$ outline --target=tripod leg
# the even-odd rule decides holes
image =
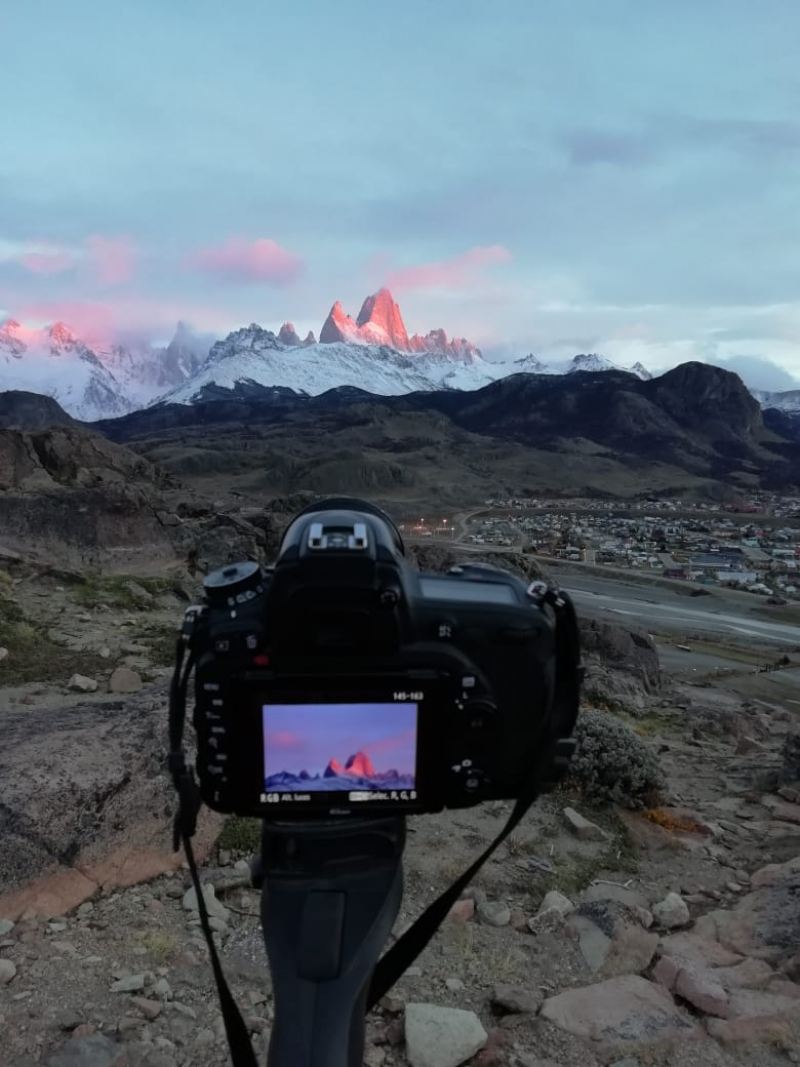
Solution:
[[[322,824],[286,827],[265,826],[261,915],[275,998],[275,1020],[269,1050],[268,1067],[361,1067],[364,1047],[364,1014],[369,979],[395,920],[402,897],[402,853],[405,827],[400,819],[365,820],[358,825]]]

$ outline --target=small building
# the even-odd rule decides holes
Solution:
[[[664,567],[663,573],[663,577],[667,578],[684,580],[688,579],[688,570],[682,566],[675,565]]]
[[[733,571],[728,570],[717,572],[716,576],[718,583],[737,583],[745,585],[755,582],[757,579],[757,572]]]

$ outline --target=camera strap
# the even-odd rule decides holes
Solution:
[[[578,624],[571,600],[551,586],[543,593],[542,602],[550,605],[556,616],[555,646],[556,658],[550,737],[551,743],[534,755],[528,782],[500,833],[460,877],[435,900],[377,963],[368,991],[366,1009],[373,1008],[426,947],[455,903],[483,865],[515,829],[540,794],[555,785],[567,768],[574,744],[571,737],[577,716],[583,671],[580,659]],[[200,806],[200,795],[193,773],[186,767],[182,744],[186,689],[193,662],[192,656],[181,671],[192,623],[188,619],[179,642],[170,696],[170,752],[168,764],[180,800],[175,822],[174,849],[182,842],[195,892],[202,931],[207,944],[221,1008],[233,1067],[258,1067],[246,1026],[225,979],[212,933],[191,843]]]
[[[191,841],[195,832],[201,803],[200,793],[192,770],[187,767],[182,744],[188,680],[195,660],[191,654],[183,667],[185,652],[193,629],[194,619],[188,612],[176,648],[176,663],[170,690],[169,713],[169,734],[170,748],[167,765],[178,795],[178,808],[174,822],[173,850],[177,851],[182,842],[195,894],[201,927],[208,949],[224,1023],[233,1067],[259,1067],[242,1015],[234,1000],[224,975],[210,925],[208,912],[200,881]]]
[[[554,743],[540,751],[532,764],[530,778],[501,832],[459,878],[435,900],[377,963],[367,997],[367,1010],[375,1006],[425,948],[463,892],[484,864],[515,829],[540,794],[555,785],[568,764],[574,745],[571,738],[578,712],[583,670],[580,659],[578,624],[571,600],[550,587],[541,599],[552,607],[556,616],[556,663],[552,718]]]

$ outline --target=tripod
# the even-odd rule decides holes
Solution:
[[[399,910],[402,896],[402,857],[405,841],[405,818],[385,817],[348,822],[292,823],[264,823],[261,860],[254,865],[253,885],[262,890],[261,919],[273,983],[275,1019],[269,1048],[268,1067],[362,1067],[368,987],[373,970]]]

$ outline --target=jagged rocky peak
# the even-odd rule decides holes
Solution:
[[[639,361],[638,361],[631,366],[630,371],[638,376],[641,380],[651,380],[653,377],[652,373]]]
[[[12,356],[19,357],[26,351],[27,345],[22,335],[24,331],[20,323],[16,319],[8,318],[0,327],[0,351],[12,354]]]
[[[547,370],[546,365],[533,352],[513,361],[514,365],[518,372],[525,373],[541,373]]]
[[[355,321],[350,316],[346,314],[340,302],[336,301],[333,305],[322,327],[320,334],[320,343],[348,343],[361,341]]]
[[[582,371],[589,371],[589,372],[612,369],[617,369],[610,361],[600,354],[594,353],[582,353],[574,356],[568,368],[569,372]]]
[[[48,333],[50,340],[59,346],[66,347],[74,346],[78,343],[78,339],[70,328],[63,321],[58,321],[49,328]]]
[[[365,339],[380,344],[388,344],[400,351],[409,351],[409,339],[398,304],[394,300],[390,291],[386,288],[381,288],[377,293],[367,297],[363,304],[356,321],[356,326]]]
[[[282,343],[290,347],[300,347],[301,341],[293,323],[286,321],[281,326],[278,335],[278,340]]]
[[[320,333],[320,343],[336,343],[385,345],[401,352],[438,355],[466,362],[470,362],[480,357],[480,352],[472,343],[463,338],[448,339],[444,329],[431,330],[427,335],[415,334],[409,337],[398,305],[387,288],[383,288],[365,299],[356,321],[349,316],[338,301],[333,305]]]
[[[287,320],[280,328],[277,338],[279,342],[288,347],[308,347],[317,343],[313,331],[309,331],[304,339],[301,340],[293,323]]]
[[[162,378],[165,386],[175,385],[195,372],[203,363],[209,352],[209,343],[198,336],[189,324],[183,321],[178,321],[174,334],[164,353]]]

